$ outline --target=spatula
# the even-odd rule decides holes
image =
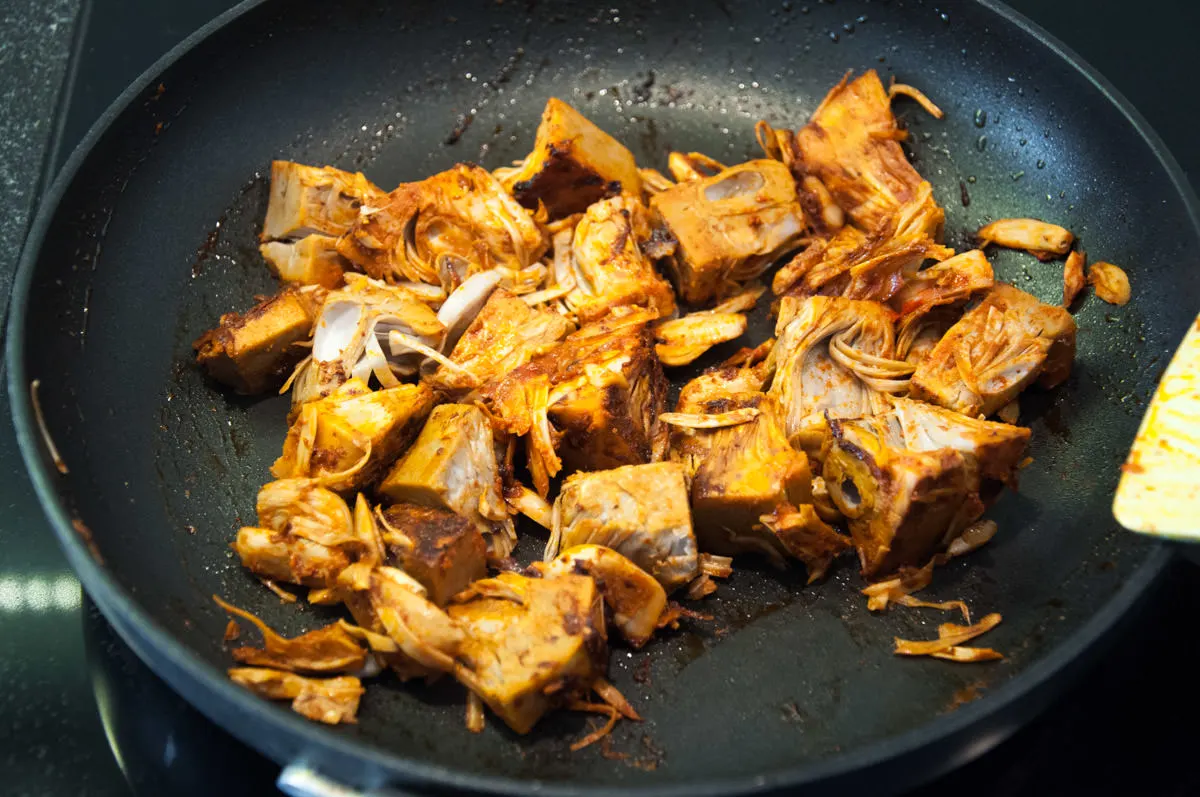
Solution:
[[[1199,315],[1191,325],[1167,368],[1144,417],[1122,472],[1113,505],[1114,516],[1121,525],[1130,530],[1172,540],[1200,542],[1200,319]]]

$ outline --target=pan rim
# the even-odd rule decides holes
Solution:
[[[40,204],[28,232],[14,278],[6,329],[7,386],[17,441],[38,499],[75,573],[105,615],[140,658],[161,675],[164,667],[153,662],[161,656],[178,677],[187,676],[221,701],[223,707],[255,715],[294,735],[304,749],[329,748],[339,756],[364,760],[399,782],[516,795],[536,792],[560,795],[635,794],[680,795],[750,794],[789,787],[811,786],[857,771],[886,765],[893,760],[942,743],[969,729],[993,721],[1085,657],[1154,584],[1173,556],[1168,546],[1157,544],[1117,592],[1074,632],[1042,658],[981,699],[896,736],[885,737],[853,751],[759,775],[724,778],[699,784],[680,783],[623,788],[515,779],[507,776],[468,774],[352,740],[263,701],[229,681],[224,674],[195,655],[138,606],[130,594],[93,559],[72,526],[72,514],[55,487],[58,474],[44,454],[34,418],[25,359],[25,310],[44,239],[64,196],[96,144],[123,113],[166,70],[207,39],[268,0],[244,0],[183,39],[132,82],[100,116],[72,152]],[[1200,202],[1178,163],[1144,118],[1117,89],[1061,41],[999,0],[972,0],[1045,46],[1088,81],[1123,115],[1162,166],[1189,216],[1194,234],[1200,239]],[[1009,723],[980,743],[921,773],[922,781],[971,760],[1007,738],[1025,719]],[[284,765],[254,740],[217,721],[240,740]],[[217,709],[189,701],[213,720]],[[172,677],[163,675],[180,692]],[[917,785],[897,782],[898,788]]]

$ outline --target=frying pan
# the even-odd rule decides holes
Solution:
[[[145,74],[101,117],[48,194],[23,253],[8,326],[9,388],[21,447],[41,500],[73,566],[103,613],[141,658],[205,714],[275,761],[362,790],[591,794],[627,789],[648,794],[750,793],[804,785],[813,794],[856,788],[892,793],[985,751],[1038,709],[1134,607],[1169,559],[1166,549],[1117,530],[1108,509],[1119,466],[1159,372],[1199,302],[1194,256],[1200,236],[1194,197],[1158,139],[1111,87],[1050,37],[998,3],[752,3],[388,3],[295,1],[244,3],[188,39]],[[1089,254],[1128,266],[1134,302],[1114,309],[1089,296],[1078,311],[1080,349],[1073,377],[1059,390],[1022,397],[1022,422],[1033,426],[1032,457],[1020,487],[990,512],[1003,530],[988,548],[939,570],[930,599],[965,598],[977,612],[1000,611],[1006,619],[986,640],[1008,656],[998,664],[963,666],[891,656],[892,636],[931,637],[940,615],[909,610],[869,616],[849,559],[824,583],[805,588],[801,568],[778,572],[748,558],[706,606],[712,621],[692,621],[636,653],[614,645],[610,675],[647,720],[618,726],[608,752],[567,750],[590,720],[563,712],[548,717],[526,738],[491,723],[482,735],[464,731],[462,690],[452,683],[403,687],[385,676],[368,688],[356,727],[320,728],[227,682],[224,618],[208,599],[215,592],[291,634],[329,619],[323,608],[283,605],[243,570],[228,547],[283,441],[286,398],[240,399],[208,383],[193,366],[190,342],[220,315],[273,288],[255,248],[272,157],[360,170],[383,187],[418,178],[467,159],[497,166],[526,154],[545,98],[563,97],[630,146],[642,164],[663,167],[668,149],[699,150],[730,163],[754,155],[753,123],[798,127],[846,69],[871,67],[923,88],[948,113],[942,122],[899,104],[915,163],[947,210],[948,244],[964,249],[983,220],[1033,214],[1075,230]],[[1050,302],[1060,297],[1061,265],[996,251],[997,274]],[[30,384],[36,378],[45,422],[69,472],[59,473],[38,431]],[[768,322],[760,316],[751,334],[765,338]],[[526,533],[526,559],[541,540]]]

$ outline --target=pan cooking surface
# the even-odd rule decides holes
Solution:
[[[1162,564],[1161,551],[1117,529],[1108,509],[1119,466],[1158,375],[1197,303],[1195,222],[1151,147],[1100,89],[1031,35],[982,5],[929,6],[918,3],[609,4],[328,4],[303,0],[257,6],[170,67],[117,116],[74,177],[45,233],[22,319],[24,377],[38,378],[48,425],[71,472],[52,481],[71,515],[84,521],[108,574],[143,614],[183,646],[167,658],[196,657],[219,672],[231,662],[220,640],[226,618],[207,597],[215,592],[289,634],[313,627],[328,617],[321,608],[282,605],[241,567],[229,547],[284,440],[287,399],[237,398],[209,384],[192,365],[191,341],[219,317],[275,287],[256,249],[273,157],[361,171],[385,189],[468,160],[493,168],[527,154],[546,97],[560,96],[630,147],[641,165],[664,168],[668,149],[697,150],[729,163],[757,155],[753,124],[799,127],[845,70],[873,68],[923,89],[947,114],[938,122],[905,100],[897,103],[915,164],[947,211],[947,244],[969,249],[968,232],[997,217],[1031,215],[1075,231],[1089,255],[1126,266],[1133,285],[1133,302],[1116,309],[1088,294],[1075,316],[1080,328],[1075,372],[1061,389],[1022,396],[1022,422],[1033,426],[1032,465],[991,513],[1001,531],[987,548],[938,571],[928,599],[965,599],[977,615],[998,610],[1005,620],[985,641],[1008,656],[1002,663],[964,666],[892,657],[891,637],[930,638],[945,615],[923,609],[868,615],[854,561],[845,557],[826,582],[805,588],[802,568],[780,572],[747,557],[703,608],[713,621],[689,620],[636,653],[613,644],[610,676],[647,721],[619,724],[607,753],[566,749],[595,719],[556,712],[524,738],[491,719],[483,735],[464,730],[463,690],[452,683],[401,686],[387,676],[369,685],[357,726],[327,731],[228,688],[199,705],[280,761],[335,739],[372,761],[363,769],[330,752],[330,768],[349,781],[419,763],[455,771],[472,785],[523,791],[528,786],[472,778],[539,779],[549,786],[759,785],[815,777],[842,760],[900,750],[935,733],[929,723],[965,721],[1081,643],[1077,636],[1117,592]],[[1061,296],[1061,265],[1006,251],[988,251],[998,276],[1052,303]],[[545,537],[525,526],[519,559],[534,559]],[[771,333],[762,309],[746,337],[757,343]],[[117,626],[139,634],[141,619],[127,617]],[[699,368],[669,371],[676,386]]]

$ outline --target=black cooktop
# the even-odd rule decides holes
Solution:
[[[142,665],[80,592],[38,508],[20,463],[6,411],[0,425],[0,622],[0,778],[4,795],[271,795],[278,770],[195,712]],[[1200,708],[1200,694],[1190,686],[1200,596],[1190,564],[1175,564],[1139,613],[1128,619],[1103,656],[1043,716],[978,759],[914,793],[913,797],[1028,794],[1130,794],[1158,796],[1200,794],[1200,770],[1191,766],[1191,734],[1186,723]],[[23,225],[24,212],[98,115],[136,75],[187,34],[233,3],[229,0],[52,0],[6,0],[4,28],[0,32],[0,82],[9,93],[0,105],[10,117],[0,122],[0,162],[5,164],[4,196],[18,208],[5,223]],[[1148,0],[1135,6],[1120,0],[1021,0],[1012,4],[1051,30],[1115,82],[1167,141],[1194,183],[1200,178],[1200,151],[1192,143],[1197,113],[1185,86],[1200,19],[1200,3]],[[16,255],[11,251],[0,257],[0,291],[6,292]],[[0,237],[18,245],[21,232],[0,229]]]

